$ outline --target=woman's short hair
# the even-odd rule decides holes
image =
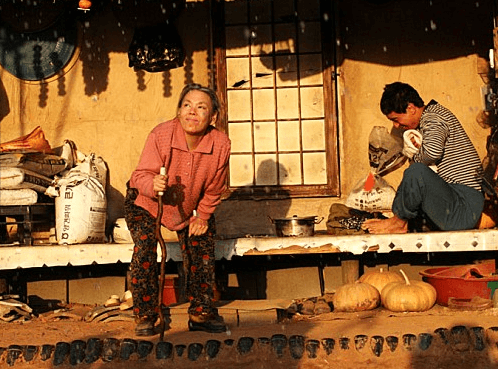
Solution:
[[[196,83],[192,83],[186,85],[183,89],[180,95],[177,108],[181,108],[182,102],[185,97],[190,91],[197,90],[206,93],[210,97],[212,105],[213,113],[218,113],[220,110],[220,105],[218,97],[215,91],[210,88],[201,85]]]
[[[383,94],[381,98],[380,105],[381,110],[384,115],[387,115],[393,112],[400,114],[405,113],[409,103],[413,104],[417,107],[424,107],[424,102],[415,89],[408,84],[400,82],[394,82],[385,86]]]

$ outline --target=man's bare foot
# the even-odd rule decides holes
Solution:
[[[373,234],[391,234],[408,233],[408,222],[395,216],[391,218],[385,219],[371,219],[365,220],[362,225],[362,229],[367,230]]]

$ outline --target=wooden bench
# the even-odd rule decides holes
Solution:
[[[54,203],[38,203],[30,205],[20,205],[0,206],[0,240],[5,241],[8,235],[7,230],[7,225],[17,225],[17,236],[21,245],[33,245],[33,235],[32,233],[36,224],[55,224],[55,208]]]

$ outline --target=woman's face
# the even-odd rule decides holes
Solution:
[[[185,95],[178,112],[178,117],[182,127],[186,134],[194,136],[203,136],[208,126],[216,121],[217,115],[213,110],[211,99],[209,95],[204,92],[197,90],[192,90]]]

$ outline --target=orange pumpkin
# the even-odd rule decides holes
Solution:
[[[360,282],[371,284],[373,286],[381,293],[384,286],[391,282],[403,282],[404,280],[403,276],[399,272],[391,271],[386,271],[382,268],[380,268],[379,271],[371,271],[364,274],[359,278]]]
[[[376,288],[369,284],[357,281],[355,282],[342,285],[337,288],[332,300],[335,311],[361,311],[375,309],[380,303],[380,294]]]
[[[496,223],[494,219],[489,215],[483,212],[481,215],[480,219],[476,228],[481,229],[485,229],[492,228],[496,226]]]
[[[79,8],[84,9],[88,9],[92,6],[92,2],[89,0],[80,0],[79,3]]]
[[[437,295],[436,289],[431,284],[421,281],[410,281],[402,270],[400,271],[404,278],[404,282],[392,282],[386,285],[382,290],[381,299],[382,305],[389,310],[397,312],[404,312],[408,311],[415,312],[425,311],[431,308],[435,303]]]

